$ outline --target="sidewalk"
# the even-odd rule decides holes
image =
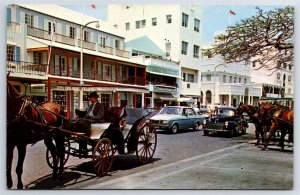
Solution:
[[[274,150],[269,150],[263,151],[252,143],[243,143],[235,146],[226,148],[205,154],[182,160],[181,161],[154,168],[141,172],[94,185],[87,188],[90,189],[237,189],[244,190],[248,189],[265,190],[293,190],[293,152],[281,152]]]

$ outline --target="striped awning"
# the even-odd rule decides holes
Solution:
[[[125,87],[127,88],[119,87],[83,87],[83,91],[87,91],[88,92],[92,91],[107,92],[126,92],[143,93],[149,93],[149,90],[140,88],[131,88]],[[70,91],[80,91],[81,89],[80,87],[76,86],[67,86],[66,85],[65,90]]]

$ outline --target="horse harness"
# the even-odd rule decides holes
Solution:
[[[24,113],[25,113],[26,109],[28,106],[32,106],[37,112],[41,121],[40,122],[47,125],[48,123],[45,118],[43,113],[42,113],[41,109],[38,108],[38,104],[33,102],[32,101],[30,96],[26,96],[22,95],[21,96],[15,97],[15,99],[22,98],[22,104],[19,110],[17,116],[16,114],[15,118],[7,122],[7,125],[11,124],[15,122],[18,122],[21,117],[22,117],[26,118],[24,119],[30,122],[27,117],[26,117]]]

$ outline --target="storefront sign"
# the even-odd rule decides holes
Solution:
[[[40,93],[38,94],[45,93],[46,93],[46,85],[44,84],[31,84],[30,88],[31,92],[32,93],[36,93],[34,94]]]

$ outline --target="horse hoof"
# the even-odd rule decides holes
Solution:
[[[8,183],[7,186],[8,189],[11,189],[13,184],[12,183]]]
[[[17,187],[17,189],[23,189],[23,184],[18,184]]]

